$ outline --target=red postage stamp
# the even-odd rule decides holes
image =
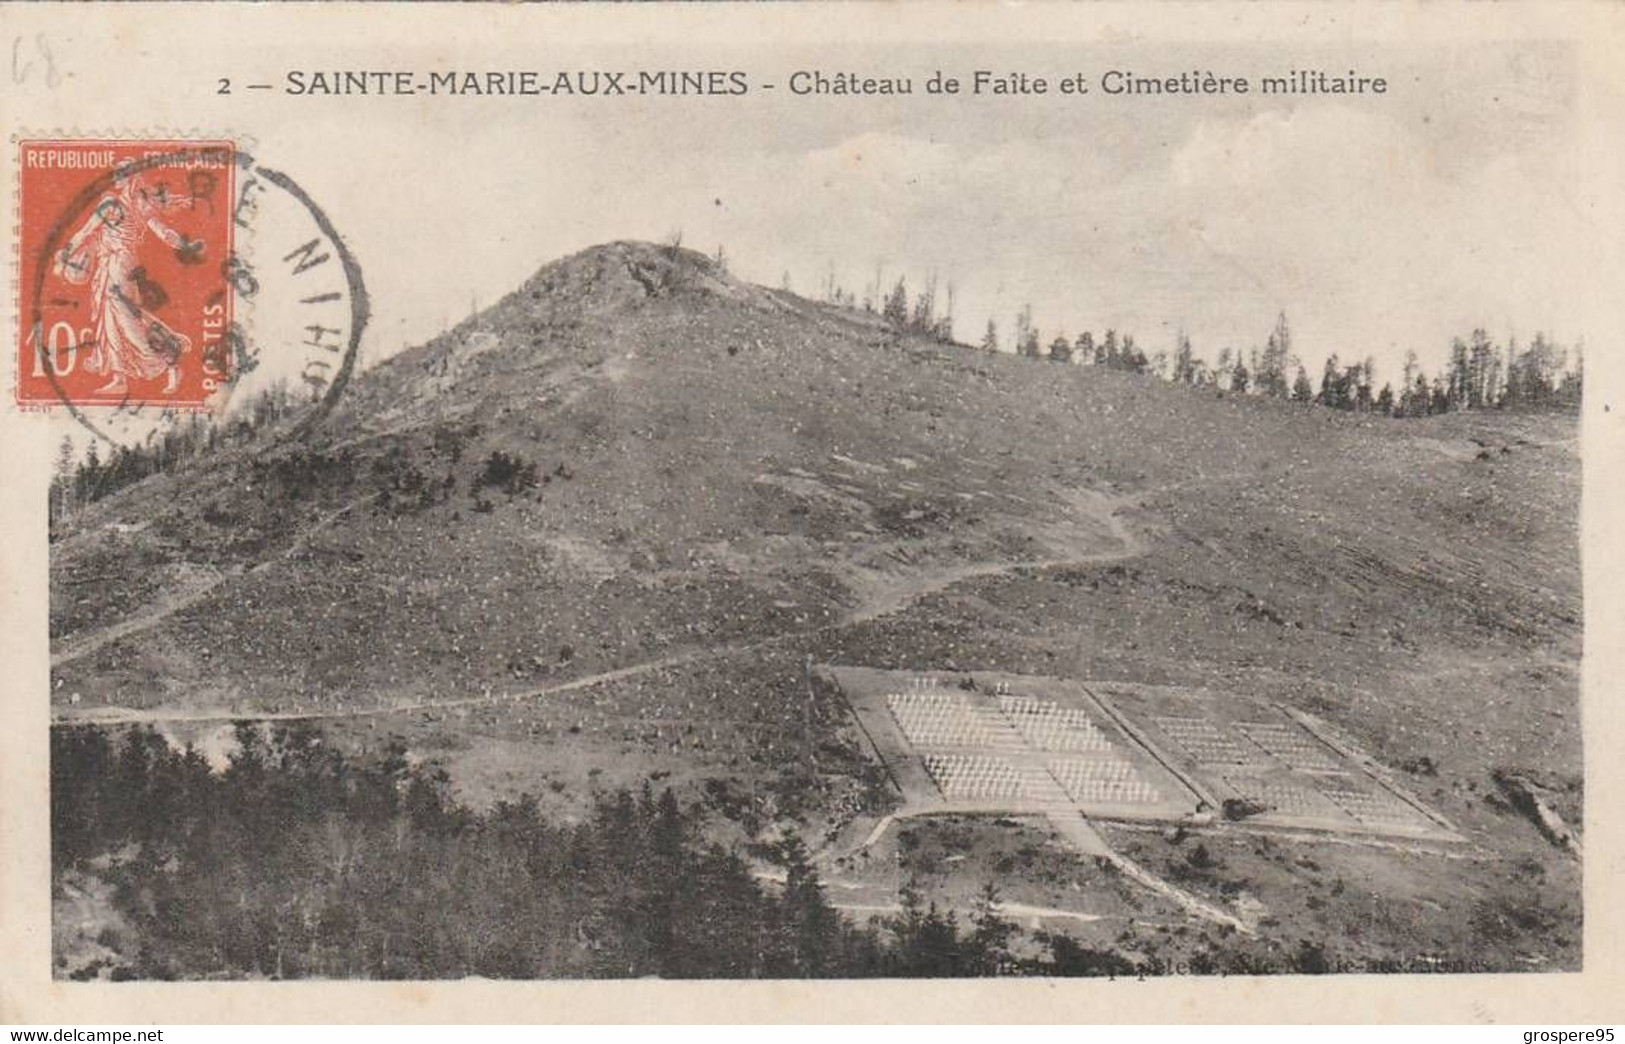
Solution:
[[[15,399],[24,406],[205,408],[231,377],[227,333],[232,324],[233,145],[224,141],[142,140],[26,140],[19,142],[17,214],[19,349]]]

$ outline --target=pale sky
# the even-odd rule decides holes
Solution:
[[[430,50],[388,50],[364,34],[229,34],[207,62],[177,69],[160,39],[125,41],[117,88],[103,84],[108,126],[139,126],[183,107],[195,126],[245,133],[260,161],[294,176],[324,208],[362,263],[374,306],[363,359],[372,363],[495,301],[551,259],[613,238],[659,240],[678,228],[694,249],[725,247],[736,275],[775,286],[787,270],[797,291],[815,293],[832,262],[843,285],[859,293],[879,265],[917,287],[928,271],[958,286],[957,336],[974,343],[992,316],[1007,347],[1014,313],[1029,302],[1044,338],[1112,327],[1133,333],[1147,353],[1169,349],[1182,326],[1205,358],[1261,344],[1283,309],[1312,375],[1328,352],[1375,359],[1390,378],[1409,347],[1436,369],[1454,337],[1483,324],[1497,340],[1546,329],[1568,345],[1606,330],[1594,288],[1606,229],[1585,211],[1576,59],[1566,43],[1330,44],[1323,26],[1312,44],[1177,45],[1106,31],[1062,45],[909,42],[764,47],[607,38],[577,45],[516,35],[497,46],[448,34]],[[274,93],[214,97],[215,74],[280,83],[287,69],[631,68],[738,69],[778,87],[741,98],[290,98]],[[919,93],[935,68],[967,78],[977,68],[1062,78],[1082,71],[1098,92],[1085,98],[931,98]],[[1247,97],[1111,98],[1098,94],[1099,75],[1110,68],[1157,76],[1202,69],[1255,81]],[[895,100],[792,98],[787,75],[805,69],[913,77],[916,95]],[[1257,79],[1296,68],[1385,76],[1386,96],[1285,98],[1257,93]],[[87,91],[110,70],[86,65],[68,85]],[[37,125],[66,123],[66,116],[41,108]],[[1039,8],[1010,7],[1010,19],[1038,16]],[[243,7],[231,21],[272,17]]]
[[[916,285],[929,270],[958,284],[957,335],[974,342],[991,315],[1007,341],[1014,312],[1029,301],[1047,342],[1056,331],[1131,330],[1148,352],[1171,347],[1176,328],[1188,328],[1201,355],[1260,344],[1283,309],[1312,374],[1328,350],[1349,358],[1372,354],[1390,376],[1409,347],[1434,367],[1454,336],[1484,324],[1497,339],[1547,329],[1568,343],[1585,336],[1589,224],[1575,201],[1574,70],[1562,46],[1296,51],[1292,63],[1259,48],[1157,50],[1157,59],[1127,46],[1000,52],[984,47],[914,57],[903,51],[779,56],[771,63],[747,51],[717,54],[707,65],[738,67],[778,84],[777,95],[737,100],[498,101],[424,108],[414,140],[402,140],[395,122],[355,120],[357,100],[309,103],[297,136],[262,139],[261,155],[283,155],[352,240],[373,289],[377,318],[370,359],[420,340],[514,287],[545,261],[600,241],[683,233],[685,244],[708,252],[723,244],[738,275],[776,286],[787,270],[797,290],[813,293],[832,261],[843,284],[858,291],[880,264]],[[932,69],[1024,68],[1054,76],[1115,68],[1156,75],[1201,68],[1256,78],[1296,67],[1386,75],[1389,94],[1354,98],[1180,98],[808,100],[785,97],[784,73],[800,67],[913,76],[917,93]],[[347,176],[319,154],[361,154],[369,177]]]

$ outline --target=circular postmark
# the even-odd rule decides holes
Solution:
[[[118,444],[147,441],[168,424],[203,412],[222,418],[233,405],[275,388],[283,397],[309,406],[292,430],[305,431],[333,407],[353,373],[370,309],[359,263],[326,214],[294,179],[227,141],[97,140],[20,141],[19,226],[23,325],[16,386],[20,406],[65,410],[96,437]]]

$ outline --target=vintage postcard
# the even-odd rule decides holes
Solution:
[[[1620,360],[1625,17],[1616,6],[815,4],[3,7],[8,290],[0,655],[6,668],[0,765],[0,1021],[993,1020],[1603,1021],[1620,1016],[1619,592]]]

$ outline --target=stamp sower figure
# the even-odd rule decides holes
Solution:
[[[53,273],[73,284],[89,282],[94,326],[93,350],[85,365],[89,372],[110,377],[107,383],[96,390],[99,395],[125,393],[128,378],[151,379],[167,373],[163,394],[174,394],[179,384],[178,358],[191,347],[189,338],[174,331],[145,307],[154,290],[142,277],[141,252],[150,231],[170,247],[180,248],[185,239],[160,219],[163,212],[188,202],[185,198],[149,188],[141,171],[118,174],[116,188],[106,193],[54,262]],[[202,243],[188,244],[190,248],[201,249]]]

